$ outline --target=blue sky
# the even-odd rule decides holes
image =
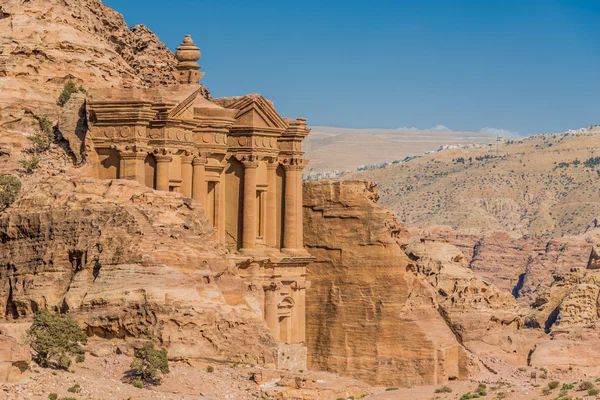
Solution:
[[[451,0],[305,1],[151,0],[103,0],[107,4],[123,14],[128,25],[145,24],[174,50],[188,32],[202,51],[201,66],[206,74],[202,81],[216,97],[258,92],[273,100],[279,112],[286,117],[308,117],[310,124],[358,128],[430,127],[441,124],[455,130],[478,130],[484,127],[500,128],[523,134],[563,131],[600,122],[600,1],[566,0]]]

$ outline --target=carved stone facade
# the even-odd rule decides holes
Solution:
[[[254,290],[263,306],[265,320],[275,337],[288,344],[304,343],[305,339],[305,311],[306,267],[311,260],[303,245],[302,204],[302,171],[308,162],[303,157],[302,142],[309,132],[305,119],[284,119],[276,111],[270,101],[256,94],[210,101],[202,96],[202,87],[197,83],[204,73],[198,72],[200,52],[188,35],[175,54],[179,62],[177,77],[180,84],[155,90],[127,89],[92,91],[87,104],[90,134],[97,157],[95,172],[99,178],[133,180],[157,190],[179,192],[200,202],[219,239],[225,243],[250,289]]]

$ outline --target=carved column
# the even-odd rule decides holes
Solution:
[[[129,152],[121,152],[120,155],[123,160],[120,179],[135,180],[145,186],[145,173],[144,162],[148,152],[134,151]]]
[[[172,157],[169,155],[159,155],[155,155],[156,163],[156,190],[169,191],[169,164],[172,160]]]
[[[297,180],[297,166],[293,164],[284,165],[285,172],[284,185],[284,212],[283,235],[283,251],[290,252],[294,252],[297,248],[297,216],[298,208],[297,204],[298,196],[297,191],[298,187]]]
[[[224,167],[220,174],[220,178],[219,182],[215,185],[215,215],[217,234],[217,238],[223,242],[225,242],[226,238],[226,212],[225,214],[226,205],[225,203],[226,199],[225,190],[226,192],[225,177],[225,169]]]
[[[297,186],[296,193],[296,205],[297,209],[296,216],[297,225],[296,232],[297,237],[296,240],[296,248],[304,251],[303,240],[303,197],[302,176],[302,172],[305,166],[303,162],[305,160],[300,160],[296,173],[296,182]]]
[[[276,237],[277,229],[277,177],[276,172],[278,165],[278,161],[267,163],[267,182],[268,186],[266,196],[266,205],[265,228],[265,244],[270,247],[275,247],[277,243]]]
[[[293,315],[292,339],[292,343],[305,342],[306,309],[306,299],[305,297],[307,288],[310,287],[310,282],[294,282],[291,286],[293,290],[294,307],[292,310]]]
[[[244,166],[243,199],[243,206],[242,245],[241,252],[251,252],[255,248],[256,240],[256,183],[258,162],[253,160],[246,160],[242,162]]]
[[[273,282],[263,286],[265,294],[265,305],[264,314],[266,322],[268,327],[272,333],[275,339],[279,340],[280,338],[279,320],[278,311],[278,293],[281,285]]]
[[[193,174],[193,170],[192,163],[194,157],[188,153],[181,155],[181,178],[182,176],[181,193],[186,197],[192,197]]]
[[[206,215],[207,184],[206,181],[206,174],[205,167],[207,162],[206,158],[202,157],[195,157],[192,162],[193,168],[193,172],[192,195],[193,199],[198,200],[202,205]]]

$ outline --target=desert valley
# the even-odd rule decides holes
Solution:
[[[500,138],[487,130],[450,132],[447,128],[370,130],[311,126],[310,115],[279,115],[278,104],[258,93],[216,98],[200,79],[220,67],[200,68],[202,41],[182,30],[179,46],[172,52],[146,25],[127,26],[123,16],[98,0],[2,0],[0,8],[0,224],[0,399],[20,400],[199,399],[369,399],[382,400],[551,399],[600,399],[600,147],[600,127],[593,126],[575,131]],[[347,171],[325,180],[323,174],[335,170]]]

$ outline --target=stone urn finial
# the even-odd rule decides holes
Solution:
[[[178,62],[176,67],[177,71],[177,79],[180,84],[187,84],[198,83],[199,79],[205,74],[198,71],[202,68],[197,63],[201,56],[200,49],[194,44],[190,35],[188,33],[185,37],[181,45],[176,50],[175,56]]]

